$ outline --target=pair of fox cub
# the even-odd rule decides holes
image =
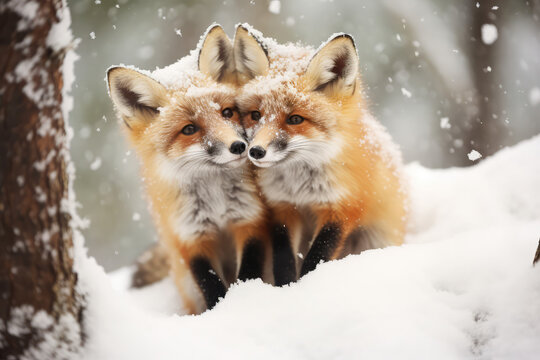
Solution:
[[[400,173],[401,158],[385,131],[367,112],[358,72],[358,57],[352,37],[345,34],[334,35],[317,50],[292,44],[280,45],[245,24],[238,26],[232,43],[219,25],[212,25],[201,39],[199,49],[164,71],[157,70],[152,74],[124,67],[113,67],[108,70],[109,91],[125,130],[142,163],[142,174],[159,234],[163,263],[168,265],[188,312],[195,314],[213,307],[235,281],[256,278],[278,286],[290,283],[312,270],[320,263],[373,248],[402,243],[406,224],[406,197]]]

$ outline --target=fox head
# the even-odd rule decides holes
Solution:
[[[245,151],[247,147],[238,113],[235,108],[236,76],[231,42],[220,26],[216,25],[209,28],[201,46],[198,58],[198,69],[184,87],[168,88],[144,73],[124,67],[114,67],[108,70],[107,77],[110,95],[120,117],[125,124],[128,135],[144,161],[148,161],[157,166],[165,177],[176,179],[188,177],[202,170],[223,169],[238,167],[245,161]]]
[[[249,81],[243,87],[237,99],[238,106],[249,143],[249,159],[259,167],[268,167],[278,164],[300,161],[310,163],[315,167],[329,161],[342,150],[343,139],[347,134],[347,124],[358,120],[360,112],[360,82],[358,78],[358,58],[352,36],[342,34],[333,36],[314,54],[305,70],[295,76],[283,76],[279,74],[272,74],[265,50],[256,39],[244,29],[237,31],[234,48],[238,71],[243,70],[237,63],[242,60],[251,71],[244,71]],[[242,39],[243,46],[237,49],[236,39]],[[247,56],[238,56],[237,52],[243,51]]]

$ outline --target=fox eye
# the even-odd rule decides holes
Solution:
[[[182,134],[187,135],[192,135],[198,131],[199,130],[195,125],[191,124],[187,125],[181,130],[181,132]]]
[[[252,111],[251,114],[251,119],[255,121],[256,121],[260,120],[261,116],[260,112],[258,111]]]
[[[226,109],[222,110],[222,116],[226,118],[231,118],[233,115],[234,114],[232,109],[230,108],[224,108]]]
[[[302,116],[298,115],[293,115],[289,117],[286,122],[291,125],[297,125],[303,122],[304,120],[304,118]]]

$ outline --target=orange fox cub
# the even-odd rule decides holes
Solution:
[[[236,78],[231,41],[218,25],[208,30],[198,57],[198,71],[186,70],[182,81],[167,87],[152,78],[132,69],[115,67],[107,71],[110,95],[125,126],[125,132],[140,158],[143,177],[161,242],[168,256],[172,274],[189,312],[195,314],[211,308],[225,295],[227,287],[238,278],[243,279],[263,277],[272,270],[263,268],[264,258],[269,256],[266,223],[267,216],[246,157],[247,145],[235,106]]]
[[[314,269],[320,262],[339,258],[368,249],[402,243],[406,225],[406,197],[400,177],[401,158],[385,131],[367,112],[358,75],[358,59],[353,39],[348,35],[342,34],[334,36],[314,54],[308,50],[288,50],[269,39],[262,38],[259,33],[240,26],[234,40],[242,43],[240,54],[234,53],[238,71],[244,66],[248,81],[242,88],[237,101],[249,142],[248,157],[257,167],[257,181],[273,212],[271,236],[274,249],[273,262],[276,285],[288,283]],[[301,56],[295,61],[284,61],[284,57],[297,55]]]

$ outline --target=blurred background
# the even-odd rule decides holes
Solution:
[[[302,42],[316,47],[335,32],[351,33],[356,40],[364,83],[372,111],[387,128],[402,150],[406,163],[417,161],[428,167],[441,168],[472,165],[506,146],[513,145],[540,132],[540,1],[401,0],[193,0],[189,1],[173,0],[70,0],[74,35],[81,39],[77,52],[80,57],[75,66],[76,82],[73,91],[75,105],[69,120],[75,132],[72,144],[72,154],[77,170],[75,188],[81,207],[78,212],[92,222],[84,232],[89,252],[109,271],[132,263],[137,255],[157,239],[141,186],[137,160],[122,137],[104,81],[106,69],[113,64],[126,64],[149,70],[169,65],[190,52],[207,27],[214,21],[220,23],[232,38],[236,22],[246,22],[280,42]],[[483,156],[475,161],[473,149]]]

